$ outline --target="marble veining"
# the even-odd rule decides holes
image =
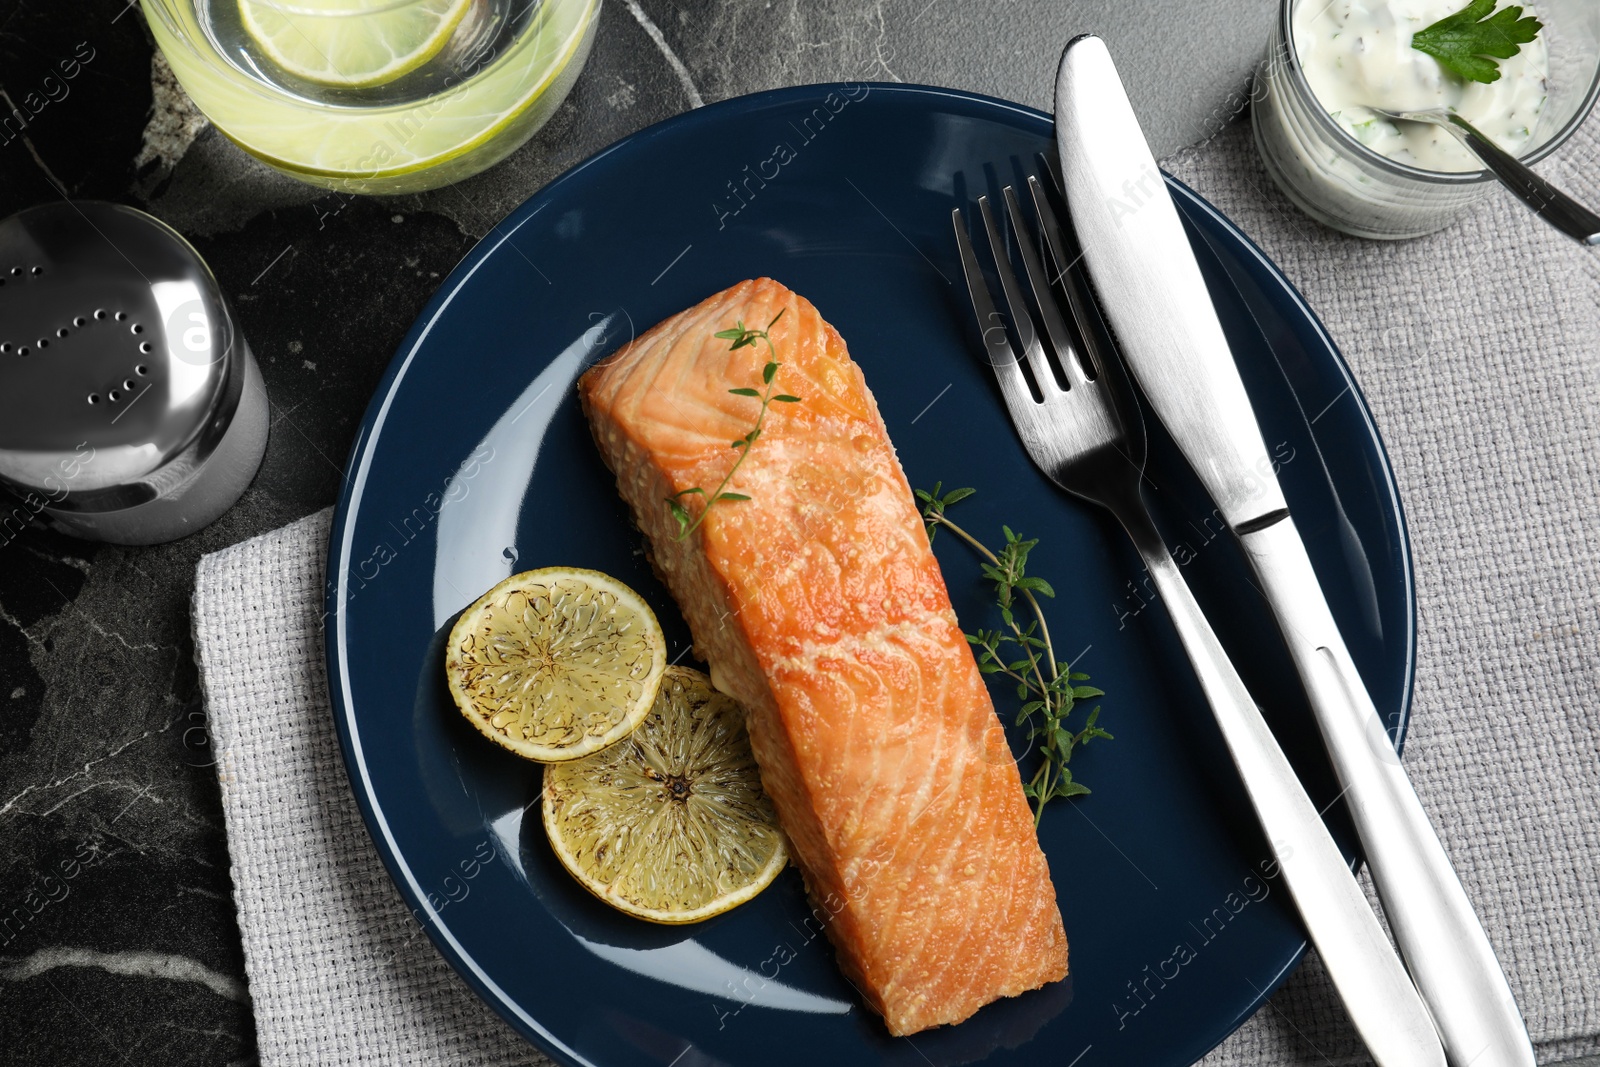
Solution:
[[[90,949],[66,947],[52,947],[39,950],[22,959],[0,965],[0,981],[17,982],[30,980],[57,968],[68,967],[97,968],[116,975],[146,977],[169,981],[198,983],[219,996],[241,1003],[248,1001],[248,991],[244,982],[232,975],[219,973],[190,958],[163,953],[130,951],[102,952]]]

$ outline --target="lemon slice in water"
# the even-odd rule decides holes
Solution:
[[[412,0],[386,3],[369,0],[237,0],[243,28],[270,61],[292,75],[321,84],[349,88],[380,86],[422,66],[442,51],[474,0]]]
[[[770,801],[763,791],[745,727],[745,711],[731,698],[713,689],[706,675],[686,668],[668,667],[652,709],[636,731],[623,742],[587,758],[546,767],[542,802],[544,824],[556,855],[575,878],[599,898],[629,914],[658,923],[677,924],[704,920],[750,900],[771,883],[787,862],[787,847]]]
[[[469,721],[489,738],[527,758],[547,762],[573,760],[609,746],[632,732],[651,710],[665,667],[665,637],[651,609],[631,588],[601,572],[574,568],[547,568],[514,575],[498,584],[462,613],[450,632],[446,653],[447,684],[455,703]]]

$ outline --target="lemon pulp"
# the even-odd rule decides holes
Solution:
[[[652,611],[639,595],[615,578],[593,570],[553,567],[521,573],[501,581],[461,614],[448,636],[446,678],[453,699],[466,718],[487,737],[525,757],[546,762],[578,759],[612,744],[631,733],[652,708],[665,666],[665,638]]]
[[[706,675],[686,668],[668,667],[649,715],[625,741],[581,760],[546,766],[542,804],[544,823],[554,851],[571,874],[600,899],[634,916],[660,923],[690,923],[713,917],[753,898],[775,878],[787,862],[787,847],[770,800],[763,791],[745,727],[745,710],[730,697],[713,689]]]
[[[352,0],[238,0],[242,27],[270,60],[292,75],[322,84],[350,88],[380,86],[422,66],[442,50],[470,7],[472,0],[422,0],[374,9]]]

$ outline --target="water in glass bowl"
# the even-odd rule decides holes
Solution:
[[[308,182],[355,193],[400,193],[435,187],[477,172],[506,156],[543,124],[565,96],[588,54],[599,0],[141,0],[155,37],[187,93],[225,135],[268,164]]]

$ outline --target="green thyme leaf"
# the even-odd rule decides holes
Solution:
[[[1014,584],[1019,588],[1023,588],[1053,598],[1055,594],[1052,587],[1045,580],[1035,577],[1024,577],[1018,579]]]
[[[667,501],[670,512],[678,525],[680,538],[688,525],[690,517],[686,509],[674,499],[668,497]]]

